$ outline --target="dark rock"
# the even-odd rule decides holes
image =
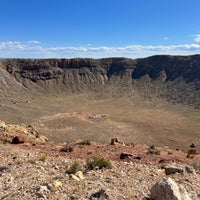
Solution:
[[[15,136],[12,140],[12,144],[18,144],[26,142],[25,141],[25,139],[23,137],[19,136]]]
[[[195,169],[191,166],[186,166],[185,169],[187,173],[190,173],[195,174],[196,173]]]
[[[143,159],[141,158],[143,157],[137,156],[135,157],[134,158],[134,159],[139,160]]]
[[[165,163],[167,161],[165,159],[161,159],[160,158],[159,163]]]
[[[9,170],[9,168],[5,166],[0,166],[0,172],[1,172]]]
[[[17,156],[13,156],[12,159],[15,160],[17,159]]]
[[[185,167],[181,165],[179,165],[175,163],[171,164],[168,164],[161,167],[161,168],[165,170],[166,175],[174,174],[177,173],[184,174],[185,170]]]
[[[190,148],[196,148],[196,146],[193,142],[190,146]]]
[[[73,194],[70,196],[70,200],[80,200],[81,199],[80,196],[76,195],[77,194]]]
[[[103,199],[101,200],[105,199],[109,200],[110,199],[109,196],[105,190],[101,189],[100,190],[92,194],[89,198],[89,200],[90,200]]]
[[[130,158],[134,157],[134,155],[130,153],[124,152],[123,151],[120,155],[120,159],[123,159]]]

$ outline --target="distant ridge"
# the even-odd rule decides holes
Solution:
[[[148,98],[158,98],[165,99],[170,102],[179,103],[192,106],[196,108],[200,108],[200,55],[184,56],[155,55],[150,57],[139,59],[117,58],[112,58],[92,59],[88,58],[66,59],[0,59],[0,94],[4,96],[9,94],[12,95],[18,94],[27,95],[35,94],[40,95],[52,95],[61,93],[92,92],[99,92],[103,93],[109,90],[114,92],[116,91],[121,94],[133,91]]]

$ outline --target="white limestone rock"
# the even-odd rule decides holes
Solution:
[[[154,185],[151,189],[151,199],[156,200],[191,200],[191,199],[188,194],[184,187],[181,186],[176,183],[173,179],[169,178],[163,178]]]

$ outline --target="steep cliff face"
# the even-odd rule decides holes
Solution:
[[[133,79],[137,79],[145,75],[146,74],[148,74],[151,79],[155,79],[159,77],[161,72],[165,71],[166,75],[166,81],[172,81],[176,79],[181,77],[182,78],[188,83],[194,81],[199,81],[200,79],[200,55],[196,55],[192,56],[154,56],[144,59],[139,59],[137,63],[137,66],[133,74]]]
[[[118,83],[126,77],[130,80],[132,80],[131,74],[135,66],[136,61],[134,60],[122,58],[112,58],[108,59],[101,59],[97,60],[93,59],[55,59],[37,60],[23,59],[9,60],[5,60],[3,63],[4,68],[8,73],[14,77],[15,81],[19,82],[22,86],[31,90],[36,91],[36,93],[45,92],[49,93],[54,92],[79,92],[84,90],[88,90],[92,91],[96,90],[100,90],[110,83]]]
[[[199,99],[200,95],[200,55],[195,55],[193,56],[153,56],[145,59],[141,59],[137,60],[137,64],[132,75],[133,80],[135,80],[137,90],[138,90],[147,96],[152,96],[152,94],[158,97],[163,98],[169,100],[173,102],[183,103],[188,105],[192,105],[197,108],[200,108],[200,103]]]
[[[196,55],[192,56],[154,56],[142,59],[111,58],[101,59],[46,59],[42,60],[34,59],[10,59],[1,61],[0,70],[0,74],[1,94],[4,95],[9,92],[14,93],[21,93],[49,94],[88,91],[103,91],[108,87],[113,90],[118,89],[121,91],[126,92],[136,91],[145,96],[151,98],[153,97],[164,98],[175,102],[189,104],[199,108],[200,104],[199,100],[200,96],[200,55]],[[123,87],[123,91],[119,89]]]

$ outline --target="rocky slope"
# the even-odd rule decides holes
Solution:
[[[15,200],[20,199],[24,200],[29,199],[36,199],[85,200],[90,199],[143,200],[149,199],[150,195],[150,190],[155,183],[163,178],[170,178],[176,181],[179,187],[184,187],[188,195],[187,199],[198,200],[200,197],[199,189],[200,175],[199,169],[200,155],[194,155],[190,158],[186,158],[186,154],[180,151],[176,151],[165,148],[150,147],[143,145],[136,145],[126,146],[121,142],[117,140],[111,145],[103,145],[80,140],[76,142],[69,144],[73,147],[72,151],[60,152],[67,144],[57,145],[47,142],[46,138],[38,135],[36,130],[31,127],[11,125],[1,122],[0,127],[0,143],[1,147],[0,154],[0,199],[5,200],[11,199]],[[95,156],[102,156],[111,161],[112,167],[108,169],[95,167],[94,169],[89,169],[86,162],[88,158],[92,158]],[[66,169],[69,169],[75,162],[79,165],[77,173],[69,174]],[[169,193],[170,198],[166,198],[162,193],[158,191],[153,195],[166,200],[172,199],[172,193]],[[13,140],[14,136],[19,138],[21,142],[13,144]],[[167,190],[173,189],[169,186]],[[174,194],[178,191],[172,190]],[[123,152],[123,157],[119,155]],[[178,200],[183,200],[179,197]]]
[[[67,93],[88,91],[99,92],[111,90],[119,93],[130,92],[137,92],[142,95],[149,98],[158,98],[170,100],[172,102],[187,104],[199,108],[200,104],[199,100],[200,94],[200,55],[196,55],[192,56],[154,56],[142,59],[111,58],[101,59],[46,59],[42,60],[32,59],[17,59],[1,60],[0,67],[0,91],[1,95],[5,95],[17,93],[18,94],[25,94],[29,93],[38,95],[43,94]]]

